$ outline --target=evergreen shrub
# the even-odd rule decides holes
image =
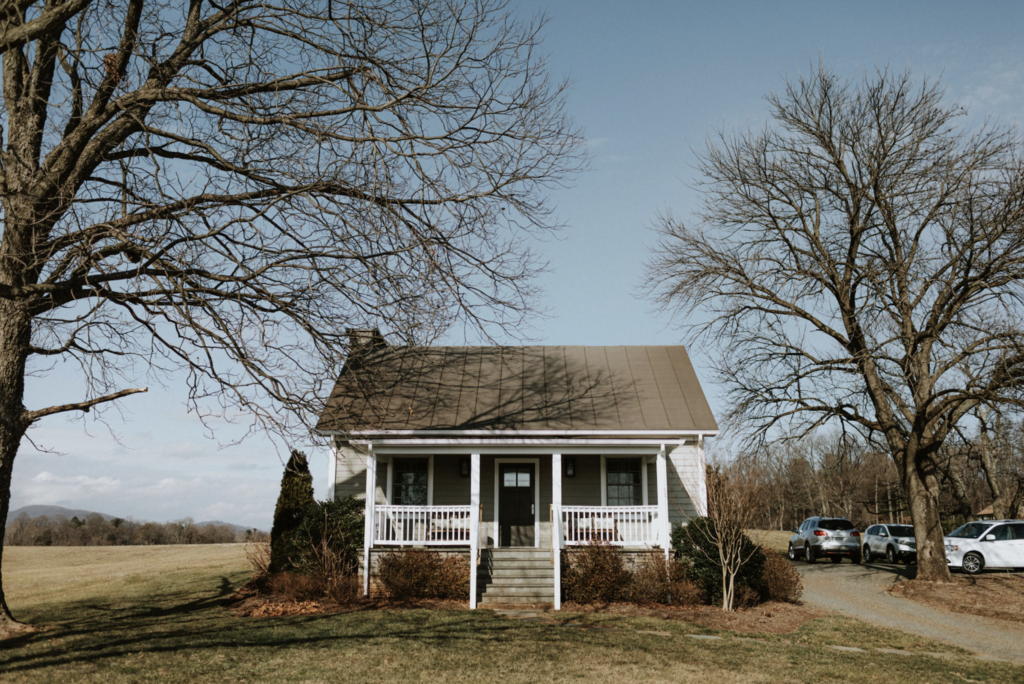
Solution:
[[[699,587],[704,602],[710,605],[721,604],[723,595],[722,582],[722,568],[717,547],[712,541],[709,532],[711,523],[706,517],[692,519],[686,526],[679,525],[674,528],[671,540],[676,557],[685,567],[685,576]],[[736,606],[751,605],[768,598],[768,590],[765,578],[765,556],[747,536],[743,536],[742,558],[749,558],[740,568],[736,576]]]

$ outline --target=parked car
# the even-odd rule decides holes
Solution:
[[[909,564],[916,559],[917,551],[914,530],[911,525],[895,524],[876,524],[866,529],[863,536],[862,555],[863,561],[870,563],[873,559],[885,556],[886,562],[893,563],[900,561]]]
[[[1018,520],[971,521],[959,527],[944,538],[947,563],[953,568],[961,569],[970,574],[977,574],[987,567],[994,568],[1012,568],[1024,571],[1024,521]]]
[[[804,521],[794,533],[789,542],[788,555],[791,560],[802,558],[809,563],[814,563],[817,558],[829,557],[833,563],[840,563],[843,557],[849,558],[855,563],[861,563],[861,540],[860,533],[851,522],[844,518],[812,517]]]

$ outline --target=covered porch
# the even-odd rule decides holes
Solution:
[[[476,566],[484,549],[543,549],[551,562],[555,609],[560,608],[561,549],[597,541],[627,549],[663,549],[668,553],[672,522],[669,507],[671,482],[680,483],[680,473],[673,473],[669,450],[686,443],[684,439],[673,444],[642,440],[610,440],[588,445],[572,439],[558,445],[550,440],[497,445],[475,440],[454,444],[436,438],[427,443],[390,439],[365,441],[366,471],[366,521],[363,574],[364,592],[369,593],[372,551],[400,547],[439,547],[467,552],[471,560],[470,607],[476,608],[478,594]],[[690,441],[703,450],[702,435]]]

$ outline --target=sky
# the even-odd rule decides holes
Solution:
[[[785,78],[807,73],[819,59],[841,75],[856,78],[877,68],[911,69],[916,76],[941,80],[949,99],[969,108],[972,125],[990,119],[1003,124],[1019,124],[1024,106],[1024,3],[867,2],[859,4],[810,2],[521,2],[518,12],[525,19],[543,12],[549,19],[543,36],[552,76],[572,80],[567,111],[585,132],[592,161],[572,186],[550,195],[564,228],[556,237],[536,246],[550,266],[541,279],[547,316],[536,321],[531,337],[538,344],[569,345],[678,344],[682,332],[638,295],[644,264],[656,239],[651,227],[659,214],[669,212],[686,220],[697,207],[695,160],[709,133],[763,126],[766,120],[765,94],[779,90]],[[32,441],[51,450],[39,453],[26,442],[15,464],[11,507],[51,503],[143,520],[214,519],[269,529],[282,471],[282,456],[269,440],[255,435],[231,447],[244,433],[239,426],[218,423],[213,435],[185,407],[184,381],[175,379],[121,402],[120,411],[107,414],[109,426],[54,417],[43,420],[30,433]],[[308,447],[318,497],[327,496],[327,449]],[[53,402],[61,377],[43,384],[30,382],[26,404],[32,408]],[[714,411],[723,412],[722,397],[702,370],[703,350],[690,350]]]

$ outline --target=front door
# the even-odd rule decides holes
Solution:
[[[499,525],[500,535],[499,546],[504,547],[535,547],[535,480],[534,463],[500,463],[499,468]]]

